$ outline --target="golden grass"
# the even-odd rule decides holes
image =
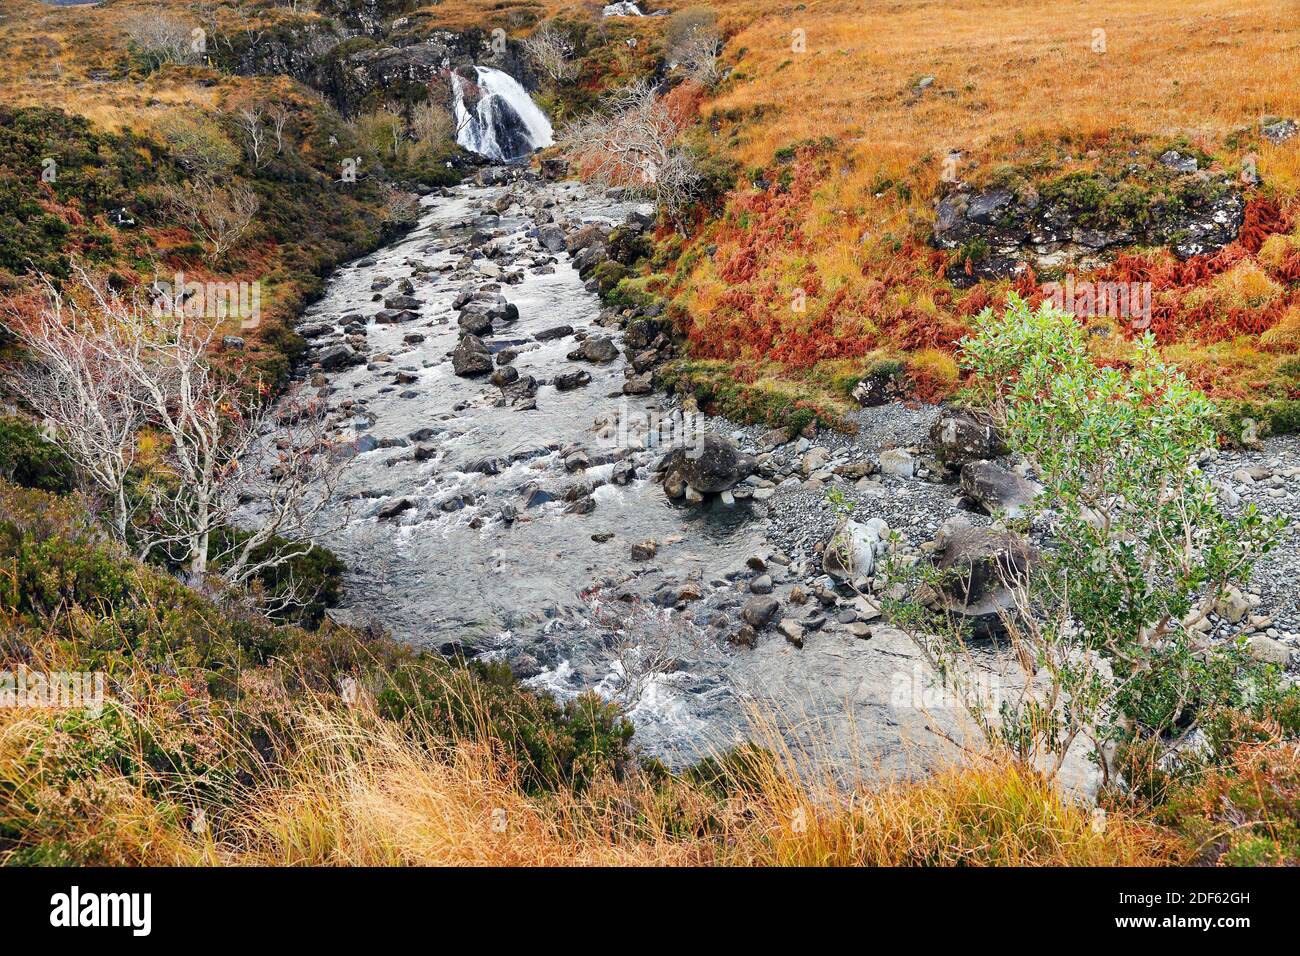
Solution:
[[[1282,16],[1271,0],[1193,0],[1172,4],[1157,0],[1087,0],[1066,5],[1048,0],[921,0],[907,3],[854,0],[816,0],[805,5],[758,5],[740,0],[714,2],[730,32],[728,50],[741,51],[735,68],[744,75],[715,100],[717,109],[771,107],[771,111],[747,122],[738,155],[751,166],[766,163],[778,146],[828,135],[850,138],[868,152],[911,156],[953,148],[973,149],[1011,132],[1031,138],[1044,130],[1086,133],[1121,128],[1194,139],[1256,120],[1263,113],[1300,113],[1300,80],[1294,68],[1300,53],[1300,18]],[[929,74],[935,84],[921,96],[912,95],[911,84]],[[803,30],[807,51],[792,52],[795,30]],[[1095,30],[1104,30],[1105,54],[1093,53]]]
[[[365,713],[321,709],[304,716],[305,743],[297,761],[271,785],[248,795],[236,824],[242,848],[229,861],[260,864],[427,865],[1125,865],[1171,863],[1176,854],[1166,833],[1120,816],[1101,825],[1092,811],[1067,801],[1047,782],[1002,760],[947,770],[920,781],[846,790],[826,773],[800,768],[779,743],[765,755],[731,765],[728,798],[681,780],[656,785],[638,772],[620,781],[601,780],[584,793],[525,794],[511,766],[483,745],[464,742],[444,748],[422,747],[403,729]]]
[[[789,287],[815,275],[820,289],[807,297],[807,327],[840,295],[870,300],[856,312],[840,306],[834,334],[861,334],[868,345],[910,352],[936,345],[947,349],[968,321],[953,292],[924,259],[946,158],[958,150],[955,177],[978,185],[1009,165],[1027,169],[1050,155],[1053,173],[1084,171],[1108,150],[1157,150],[1182,141],[1218,157],[1227,167],[1251,153],[1267,190],[1282,208],[1294,207],[1300,194],[1300,152],[1294,141],[1273,147],[1255,136],[1263,116],[1300,117],[1300,18],[1282,17],[1268,0],[1091,0],[1066,4],[1037,0],[920,0],[908,3],[832,0],[785,4],[716,0],[727,38],[724,58],[735,72],[701,108],[718,133],[709,141],[747,171],[772,170],[778,152],[805,143],[826,144],[816,184],[780,227],[800,242],[798,249],[764,249],[754,279],[740,287],[726,275],[726,263],[749,239],[744,230],[706,227],[697,245],[720,250],[697,258],[675,281],[676,302],[701,341],[743,337],[735,316],[755,326],[779,306]],[[1234,308],[1264,309],[1281,291],[1258,268],[1246,265],[1201,296],[1225,322]],[[1258,377],[1275,397],[1288,389],[1267,369]],[[745,344],[745,359],[760,359],[765,339]],[[734,211],[749,191],[743,185],[730,199]],[[1267,251],[1274,261],[1289,252],[1276,242]],[[929,393],[939,397],[938,377],[931,377]],[[872,286],[883,284],[885,294],[872,298]],[[1208,364],[1203,349],[1192,357]]]
[[[55,786],[72,745],[38,714],[0,713],[0,790],[25,797],[9,800],[4,822],[10,831],[73,847],[80,857],[113,864],[158,865],[756,866],[1079,865],[1161,865],[1183,861],[1170,832],[1122,815],[1104,816],[1063,798],[1051,784],[1005,760],[990,760],[942,770],[922,780],[845,788],[829,770],[799,766],[783,744],[728,765],[718,789],[681,778],[661,780],[634,769],[619,780],[601,778],[581,792],[526,793],[515,768],[488,742],[444,742],[378,717],[365,705],[348,709],[318,700],[302,703],[292,714],[299,749],[286,767],[268,768],[263,783],[245,790],[207,790],[200,801],[191,780],[150,777],[170,797],[161,801],[147,795],[143,778],[87,766],[74,787]]]

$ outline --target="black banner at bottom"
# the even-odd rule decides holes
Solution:
[[[603,927],[625,935],[634,921],[662,920],[667,933],[683,918],[716,922],[725,937],[771,934],[774,920],[799,922],[799,931],[851,928],[857,934],[877,928],[923,930],[927,943],[946,938],[966,942],[982,931],[1042,932],[1074,939],[1197,933],[1227,941],[1235,934],[1292,927],[1297,884],[1291,871],[1204,869],[1126,870],[428,870],[206,870],[0,869],[0,913],[16,939],[34,933],[141,944],[197,940],[214,945],[272,941],[338,943],[396,932],[488,928],[495,936],[551,934],[564,925],[588,934]]]

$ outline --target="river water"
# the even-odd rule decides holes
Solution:
[[[463,186],[426,200],[419,227],[400,241],[338,271],[300,325],[333,328],[316,345],[341,341],[345,317],[364,317],[369,364],[328,373],[329,401],[338,439],[359,443],[322,541],[347,563],[343,606],[333,614],[351,624],[375,624],[415,646],[504,657],[525,682],[562,699],[591,688],[625,706],[641,749],[676,766],[757,735],[856,774],[913,773],[949,746],[932,731],[937,716],[897,700],[926,683],[914,647],[888,628],[865,641],[829,625],[799,648],[768,630],[751,649],[728,644],[747,592],[746,560],[773,552],[765,534],[773,502],[693,507],[670,502],[651,470],[663,447],[639,447],[654,439],[605,427],[615,415],[632,423],[671,411],[664,396],[625,397],[623,356],[604,366],[566,358],[583,333],[620,336],[598,326],[602,308],[562,253],[549,255],[535,233],[541,220],[622,222],[632,207],[568,183],[521,186]],[[542,381],[532,410],[506,404],[486,378],[457,378],[448,359],[460,336],[453,301],[467,287],[496,289],[520,310],[518,322],[497,325],[485,340],[493,351],[516,348],[515,368]],[[419,317],[393,325],[372,321],[402,280],[410,281]],[[505,273],[522,269],[522,281],[496,283],[482,259],[465,259],[470,248],[489,248]],[[567,490],[581,481],[591,488],[594,511],[570,514]],[[805,572],[770,562],[782,599]],[[558,391],[553,376],[580,368],[592,375],[589,385]],[[610,481],[617,461],[633,465],[636,478],[623,485]],[[590,468],[569,471],[564,459],[580,448],[591,458]],[[650,560],[634,560],[630,548],[651,539],[658,545]],[[574,334],[539,342],[536,333],[570,324]],[[698,588],[699,600],[677,604],[681,587]],[[411,505],[394,518],[380,512],[403,498]],[[706,426],[725,435],[736,427],[716,419]],[[484,459],[500,459],[499,467],[481,469]],[[937,715],[951,733],[951,713]]]
[[[530,682],[562,697],[592,687],[626,700],[646,746],[693,750],[721,728],[719,696],[730,700],[732,716],[740,717],[724,674],[727,651],[716,638],[648,600],[663,582],[705,581],[739,566],[763,541],[747,506],[692,508],[670,502],[648,467],[664,450],[623,448],[597,423],[653,421],[665,404],[661,396],[624,397],[624,358],[603,366],[565,359],[583,333],[612,334],[596,325],[601,306],[562,253],[551,257],[529,234],[536,223],[517,205],[498,216],[489,210],[508,187],[459,187],[449,196],[427,197],[419,227],[400,241],[332,276],[326,293],[300,319],[303,326],[374,314],[401,279],[412,281],[420,318],[395,325],[368,323],[366,346],[373,362],[329,375],[332,407],[351,399],[350,414],[337,412],[339,438],[402,441],[358,454],[344,474],[337,512],[322,523],[343,525],[323,541],[349,565],[341,618],[378,623],[398,638],[421,647],[467,646],[484,653],[523,658]],[[475,230],[490,231],[507,250],[504,260],[525,272],[522,283],[498,285],[521,317],[486,340],[492,349],[517,348],[516,369],[544,381],[576,367],[591,373],[591,383],[567,392],[543,383],[532,411],[499,404],[501,391],[481,378],[458,378],[447,358],[460,337],[452,302],[468,280],[465,269],[443,270],[460,259]],[[569,219],[620,223],[632,206],[561,185],[551,186]],[[561,454],[584,448],[595,461],[616,455],[637,463],[636,477],[625,486],[611,483],[612,461],[569,474]],[[595,486],[591,514],[568,514],[565,489],[584,481]],[[648,540],[660,544],[653,562],[633,562],[630,545]],[[395,518],[378,518],[381,508],[401,497],[413,506]],[[535,333],[568,324],[576,334],[538,343]],[[475,464],[494,457],[508,463],[497,475],[474,470]],[[555,499],[529,508],[535,488]],[[654,631],[654,647],[641,649],[641,633]],[[518,509],[518,520],[502,520],[506,505]],[[372,287],[379,276],[393,281],[377,292]],[[433,454],[415,461],[415,446]]]

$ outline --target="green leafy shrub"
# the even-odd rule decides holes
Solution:
[[[71,492],[75,485],[75,472],[72,464],[58,447],[45,439],[34,425],[22,419],[4,416],[0,421],[0,478],[23,487],[63,494]]]
[[[1051,544],[1010,587],[1015,605],[1000,612],[1023,668],[1024,692],[992,714],[977,698],[959,664],[969,637],[960,623],[911,603],[893,610],[964,700],[991,740],[1028,760],[1052,754],[1058,764],[1077,737],[1121,744],[1144,738],[1177,741],[1270,685],[1269,671],[1251,665],[1236,646],[1210,646],[1193,629],[1231,585],[1245,584],[1256,559],[1276,546],[1286,523],[1284,518],[1266,518],[1250,505],[1233,517],[1221,511],[1212,482],[1195,466],[1201,453],[1216,444],[1215,407],[1178,372],[1160,360],[1150,334],[1136,343],[1131,362],[1123,368],[1097,366],[1089,354],[1085,333],[1072,316],[1045,305],[1035,311],[1014,295],[1002,315],[987,309],[974,320],[975,334],[962,342],[962,361],[977,377],[971,398],[989,410],[1012,450],[1029,461],[1044,486],[1031,511],[1052,526]],[[928,587],[942,587],[934,570],[920,570]],[[1045,694],[1031,689],[1043,674],[1051,687]]]
[[[107,241],[106,234],[91,222],[79,221],[59,212],[58,206],[74,207],[88,220],[120,207],[135,208],[142,188],[167,171],[169,165],[157,146],[131,132],[107,134],[94,131],[86,119],[54,108],[0,106],[0,215],[6,226],[0,230],[0,270],[16,275],[35,270],[62,278],[68,276],[68,250],[78,248],[92,257]]]

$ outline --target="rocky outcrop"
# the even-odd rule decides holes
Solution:
[[[516,42],[493,45],[491,33],[480,29],[445,31],[426,21],[403,17],[408,5],[400,0],[362,0],[358,3],[325,0],[337,9],[323,17],[290,19],[259,31],[234,31],[210,46],[221,67],[240,75],[287,75],[321,92],[347,117],[381,102],[417,102],[428,98],[431,87],[449,108],[452,100],[447,76],[451,70],[476,64],[491,66],[511,74],[529,89],[537,87],[530,63]]]
[[[1194,170],[1181,153],[1167,162],[1156,161],[1155,168],[1168,179],[1159,190],[1140,180],[1089,173],[1070,174],[1040,185],[999,186],[978,190],[960,185],[938,201],[932,242],[940,249],[961,250],[963,261],[949,272],[949,280],[962,287],[983,279],[1009,278],[1031,267],[1037,271],[1068,266],[1094,268],[1123,246],[1169,246],[1180,259],[1217,250],[1235,239],[1243,221],[1246,200],[1229,174]]]
[[[320,14],[342,25],[350,32],[370,36],[377,36],[387,32],[390,23],[418,5],[411,0],[318,0],[316,7]]]
[[[851,398],[863,407],[877,407],[902,398],[907,390],[903,378],[899,373],[901,366],[883,365],[872,370],[855,385],[851,392]]]
[[[1275,145],[1279,145],[1297,135],[1300,130],[1300,125],[1293,119],[1275,119],[1261,124],[1261,133],[1264,139]]]

